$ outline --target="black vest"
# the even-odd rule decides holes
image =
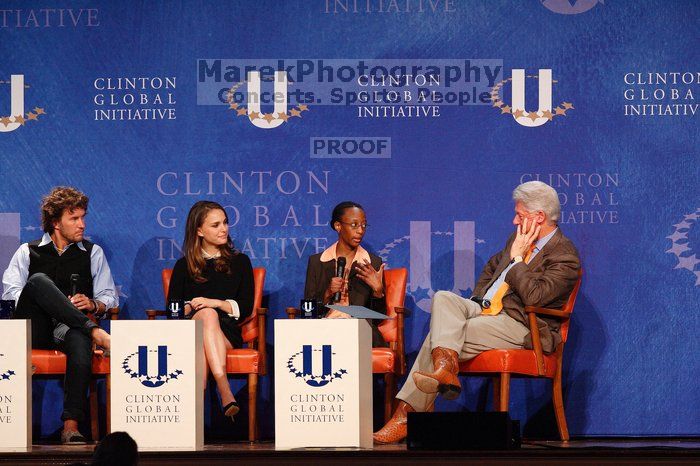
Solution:
[[[49,277],[64,295],[68,296],[71,292],[71,274],[79,274],[76,291],[93,299],[93,282],[91,270],[91,252],[94,244],[84,239],[82,243],[86,250],[85,252],[75,244],[71,244],[62,255],[58,254],[52,242],[39,247],[41,239],[28,244],[30,257],[28,277],[36,273],[44,273]]]

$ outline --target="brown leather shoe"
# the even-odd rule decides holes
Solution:
[[[396,409],[391,419],[377,432],[373,434],[374,442],[377,444],[387,444],[396,443],[406,438],[407,434],[407,413],[416,411],[407,403],[400,400]]]
[[[413,373],[413,379],[418,389],[425,393],[431,394],[439,392],[446,400],[454,400],[461,394],[461,385],[458,376],[459,367],[458,360],[458,355],[456,351],[440,347],[435,347],[431,353],[433,361],[434,373],[429,373],[418,371]]]

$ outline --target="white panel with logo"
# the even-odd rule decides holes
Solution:
[[[310,447],[349,447],[372,448],[372,377],[371,330],[368,323],[361,319],[296,319],[292,320],[275,320],[275,444],[278,449]]]
[[[201,322],[192,320],[135,321],[113,321],[112,326],[111,371],[112,376],[111,401],[111,431],[127,431],[136,441],[140,450],[201,450],[203,446],[203,382],[204,360]]]
[[[32,439],[31,368],[31,322],[27,320],[16,320],[2,319],[0,325],[0,451],[31,451]]]

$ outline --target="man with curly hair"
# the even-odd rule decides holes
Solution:
[[[78,430],[78,423],[84,420],[87,410],[86,395],[91,376],[93,343],[103,348],[107,354],[110,347],[110,336],[85,314],[92,312],[97,319],[105,317],[107,309],[118,306],[118,298],[113,279],[102,248],[84,239],[85,221],[89,201],[86,195],[72,187],[56,187],[43,198],[41,207],[43,238],[20,245],[3,276],[4,293],[1,298],[16,301],[15,318],[32,319],[32,347],[39,349],[59,349],[67,355],[67,361],[64,388],[63,430],[61,439],[64,444],[81,444],[87,442]]]

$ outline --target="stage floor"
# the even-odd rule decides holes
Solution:
[[[198,463],[204,465],[242,463],[247,465],[280,463],[287,464],[408,464],[412,463],[429,464],[506,464],[510,465],[527,464],[579,464],[700,464],[700,439],[626,439],[577,439],[567,443],[551,441],[525,441],[521,449],[505,451],[408,451],[405,444],[382,446],[367,450],[347,449],[323,449],[275,450],[274,443],[264,441],[256,444],[242,443],[221,443],[207,444],[202,452],[142,452],[140,465],[190,465]],[[42,444],[35,445],[30,453],[0,453],[0,464],[26,465],[69,464],[76,462],[89,463],[95,445],[69,446]]]

